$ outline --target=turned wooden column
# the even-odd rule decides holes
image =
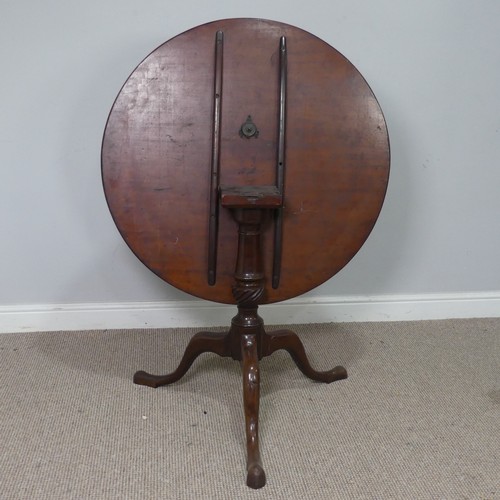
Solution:
[[[263,228],[269,220],[272,209],[280,209],[282,204],[282,196],[276,186],[250,186],[232,187],[220,187],[220,203],[223,208],[230,210],[233,218],[238,223],[238,240],[237,253],[232,292],[238,308],[238,314],[232,319],[230,332],[231,342],[234,359],[242,359],[242,341],[241,337],[251,335],[255,337],[258,359],[262,357],[263,338],[265,334],[263,320],[258,314],[258,305],[265,301],[265,290],[266,286],[262,258],[262,245],[261,241]]]
[[[255,336],[257,342],[262,338],[264,324],[262,318],[258,315],[257,310],[264,293],[264,277],[262,265],[261,244],[261,227],[266,215],[266,211],[261,209],[233,209],[232,213],[234,218],[239,224],[238,235],[238,248],[232,292],[237,304],[238,314],[232,319],[230,332],[234,341],[234,359],[241,359],[241,341],[239,337],[243,334]],[[259,358],[261,357],[259,348]]]

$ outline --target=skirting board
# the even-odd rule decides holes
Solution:
[[[183,301],[121,303],[98,303],[0,306],[0,333],[17,332],[109,329],[143,328],[196,327],[223,326],[227,328],[236,311],[236,307],[197,300]],[[479,293],[370,296],[335,296],[303,297],[260,307],[259,312],[267,325],[339,322],[402,321],[459,318],[500,317],[500,291]]]

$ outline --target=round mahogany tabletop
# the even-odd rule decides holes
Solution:
[[[223,32],[224,42],[220,65],[221,77],[219,169],[219,185],[242,186],[271,185],[275,183],[279,129],[280,81],[280,38],[286,36],[287,68],[285,158],[281,278],[278,288],[273,289],[270,279],[274,252],[272,220],[263,228],[263,261],[266,284],[263,304],[295,297],[325,282],[347,264],[365,242],[380,212],[388,183],[390,156],[386,124],[378,102],[364,78],[342,54],[317,37],[299,28],[277,22],[258,19],[225,19],[198,26],[167,41],[145,58],[130,75],[115,100],[106,125],[102,148],[102,173],[105,195],[113,218],[123,238],[138,258],[151,270],[171,285],[197,297],[223,303],[236,303],[231,292],[237,252],[238,228],[227,209],[219,207],[216,284],[209,284],[207,278],[211,192],[211,164],[213,156],[215,47],[217,32]],[[247,138],[241,131],[249,116],[259,133]]]

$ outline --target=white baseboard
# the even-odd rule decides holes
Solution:
[[[236,311],[235,307],[197,300],[183,301],[121,303],[97,303],[0,306],[0,333],[14,332],[105,329],[228,326]],[[496,292],[447,294],[395,295],[365,297],[361,296],[337,296],[303,297],[261,307],[259,311],[266,324],[285,324],[378,321],[402,321],[459,318],[500,317],[500,291]]]

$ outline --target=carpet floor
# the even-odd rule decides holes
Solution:
[[[267,484],[262,490],[251,490],[245,486],[245,442],[240,363],[211,354],[203,354],[180,382],[157,390],[132,384],[132,374],[139,369],[165,374],[176,367],[194,329],[128,330],[0,334],[0,496],[1,500],[143,499],[378,499],[500,499],[500,318],[417,322],[318,324],[286,326],[300,335],[313,366],[323,371],[339,364],[346,366],[350,378],[328,385],[308,380],[295,366],[288,354],[282,350],[261,361],[260,443]]]

